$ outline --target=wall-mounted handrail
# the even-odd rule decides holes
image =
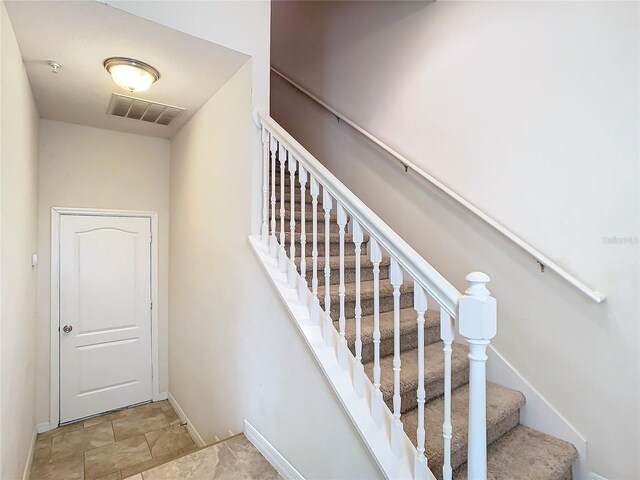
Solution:
[[[299,91],[329,111],[341,121],[345,123],[364,136],[402,164],[406,172],[412,171],[418,176],[447,195],[495,229],[532,256],[540,266],[542,271],[551,270],[597,303],[603,303],[606,299],[605,295],[589,287],[518,236],[499,223],[440,181],[380,140],[312,93],[276,69],[271,67],[272,71]]]

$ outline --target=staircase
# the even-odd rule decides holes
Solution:
[[[390,447],[397,457],[405,456],[396,428],[400,426],[414,447],[414,478],[427,478],[431,475],[421,465],[425,458],[430,472],[436,478],[466,479],[469,471],[469,478],[558,480],[572,478],[572,464],[578,455],[573,445],[519,424],[520,410],[527,400],[520,392],[484,381],[484,349],[492,336],[490,326],[476,338],[456,334],[453,314],[458,314],[459,333],[471,330],[464,326],[463,312],[479,312],[491,321],[491,298],[484,285],[489,278],[480,274],[470,274],[471,289],[456,299],[458,310],[443,307],[445,295],[435,287],[428,289],[399,265],[400,261],[389,254],[382,255],[381,242],[365,232],[363,218],[355,218],[331,198],[322,198],[309,165],[300,160],[310,154],[263,119],[267,175],[264,180],[268,191],[266,217],[271,254],[278,257],[281,269],[288,272],[290,285],[300,289],[300,302],[308,304],[312,320],[322,326],[325,338],[335,349],[340,364],[347,369],[343,348],[352,354],[354,388],[362,396],[364,382],[372,389],[371,416],[382,427],[381,413],[377,413],[376,397],[384,403],[386,415],[392,415]],[[468,453],[473,451],[475,466],[467,468]],[[464,336],[475,349],[471,356]],[[441,280],[425,267],[436,283]],[[360,379],[361,370],[371,383]],[[334,345],[331,339],[337,334],[338,342]],[[479,324],[484,318],[474,318]],[[477,361],[472,366],[470,356]]]

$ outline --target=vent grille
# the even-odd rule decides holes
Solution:
[[[185,109],[180,107],[159,103],[115,93],[113,93],[108,109],[107,113],[111,115],[138,120],[168,126]]]

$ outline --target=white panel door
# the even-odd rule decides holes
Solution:
[[[60,421],[65,422],[150,400],[152,396],[151,304],[151,239],[150,218],[70,215],[62,215],[60,229]]]

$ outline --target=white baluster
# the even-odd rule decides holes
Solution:
[[[324,306],[325,314],[324,327],[323,331],[325,341],[327,345],[333,347],[333,328],[330,314],[331,308],[330,285],[330,215],[333,201],[326,188],[323,188],[323,204],[325,223],[325,265],[324,269],[325,279],[325,302]]]
[[[443,433],[443,480],[452,480],[451,452],[452,428],[451,415],[451,368],[452,344],[455,334],[454,322],[451,316],[441,307],[440,318],[440,328],[441,336],[444,346],[444,410]]]
[[[280,183],[280,234],[279,257],[279,269],[286,272],[287,262],[285,246],[285,169],[285,165],[287,152],[283,146],[279,144]]]
[[[306,227],[305,200],[306,194],[307,172],[300,162],[298,175],[299,177],[301,202],[301,228],[300,243],[301,253],[300,270],[299,297],[299,301],[302,305],[306,305],[308,300],[308,284],[306,278]]]
[[[319,186],[317,179],[311,175],[310,190],[312,198],[312,218],[313,222],[312,229],[312,296],[313,300],[311,311],[311,320],[314,325],[319,325],[319,310],[318,287],[318,259],[317,236],[317,213]]]
[[[278,146],[276,139],[270,134],[271,172],[271,215],[270,224],[271,228],[270,243],[270,254],[275,257],[278,253],[278,246],[276,234],[276,190],[275,186],[276,170],[276,153]]]
[[[373,335],[374,355],[373,382],[374,390],[371,409],[373,419],[378,427],[382,427],[383,423],[383,412],[384,404],[383,395],[381,391],[380,343],[381,339],[380,328],[379,276],[382,253],[378,243],[372,236],[368,243],[370,258],[373,265],[374,309],[374,328]]]
[[[393,286],[394,308],[394,356],[393,360],[394,380],[393,411],[393,420],[391,436],[392,449],[396,456],[402,457],[403,453],[403,444],[402,440],[404,435],[402,423],[400,419],[401,415],[400,373],[401,372],[400,341],[400,288],[403,282],[403,278],[402,269],[392,257],[390,267],[390,281]]]
[[[263,160],[263,205],[262,214],[261,237],[266,246],[268,240],[268,225],[267,221],[268,213],[268,189],[269,167],[269,133],[264,126],[262,129]]]
[[[290,255],[289,270],[288,274],[289,284],[290,288],[295,288],[298,283],[297,270],[295,260],[296,249],[295,226],[295,175],[297,167],[297,160],[293,155],[289,155],[290,190]]]
[[[355,391],[359,397],[364,396],[364,367],[362,363],[361,319],[362,315],[361,302],[361,287],[360,283],[361,273],[361,267],[360,263],[361,257],[361,245],[363,241],[363,233],[362,228],[356,219],[351,219],[353,240],[355,246],[354,250],[355,254],[355,286],[356,290],[355,309],[355,330],[356,334],[355,343],[355,358],[354,381]]]
[[[486,274],[479,272],[474,272],[466,276],[469,286],[459,303],[459,333],[466,338],[469,344],[470,373],[469,384],[469,419],[468,442],[468,479],[473,480],[486,479],[487,474],[486,415],[486,349],[497,330],[497,308],[495,298],[491,297],[486,285],[490,280]]]
[[[427,476],[427,459],[425,455],[425,432],[424,409],[426,396],[425,391],[424,350],[424,339],[425,313],[427,309],[427,298],[424,290],[421,286],[414,282],[414,308],[417,314],[418,348],[418,377],[417,400],[418,422],[416,434],[417,441],[414,465],[414,475],[417,480],[426,480]]]
[[[347,221],[347,217],[346,212],[340,203],[337,203],[337,221],[339,228],[339,242],[340,252],[339,259],[340,263],[339,268],[340,279],[339,288],[339,335],[338,362],[343,369],[347,369],[347,350],[348,350],[345,331],[346,329],[345,304],[345,283],[344,278],[345,228]]]

